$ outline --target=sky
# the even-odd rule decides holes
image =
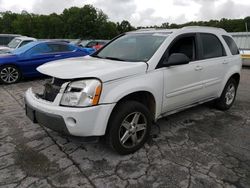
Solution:
[[[128,20],[133,26],[143,26],[160,25],[165,22],[181,24],[190,21],[204,21],[212,19],[231,18],[235,19],[250,16],[250,0],[0,0],[0,11],[10,11],[19,13],[23,10],[34,13],[40,14],[61,13],[65,8],[69,8],[73,6],[81,7],[87,4],[91,4],[95,7],[104,11],[108,16],[110,20],[115,22],[124,20]]]

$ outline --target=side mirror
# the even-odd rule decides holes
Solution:
[[[174,53],[170,55],[167,62],[164,63],[165,66],[169,66],[180,65],[188,64],[190,61],[190,60],[185,54],[181,53]]]

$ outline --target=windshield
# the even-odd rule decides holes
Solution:
[[[81,41],[80,45],[84,47],[91,41],[88,40],[85,40]]]
[[[118,38],[105,47],[101,50],[93,55],[95,57],[109,59],[124,61],[138,62],[142,61],[145,62],[149,60],[167,37],[169,33],[131,33],[122,36]]]
[[[21,47],[16,49],[12,51],[11,52],[11,53],[16,54],[21,54],[25,52],[37,44],[36,42],[31,42],[23,46],[21,46]]]
[[[8,45],[9,48],[13,48],[14,49],[18,46],[21,41],[20,39],[13,39]]]

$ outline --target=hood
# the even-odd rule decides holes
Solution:
[[[4,46],[0,46],[0,54],[10,52],[12,49],[8,47]]]
[[[146,72],[147,68],[147,64],[144,62],[129,62],[117,61],[105,59],[96,58],[88,56],[83,57],[72,58],[50,62],[38,67],[37,69],[40,73],[54,77],[62,79],[72,79],[88,77],[95,77],[101,79],[103,82],[111,80],[125,77],[141,73]]]
[[[6,46],[0,46],[0,50],[10,50],[12,49]]]

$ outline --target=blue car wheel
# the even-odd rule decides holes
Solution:
[[[15,83],[19,81],[21,77],[21,73],[17,67],[12,65],[6,65],[1,67],[0,68],[0,82],[4,84],[11,84]]]

